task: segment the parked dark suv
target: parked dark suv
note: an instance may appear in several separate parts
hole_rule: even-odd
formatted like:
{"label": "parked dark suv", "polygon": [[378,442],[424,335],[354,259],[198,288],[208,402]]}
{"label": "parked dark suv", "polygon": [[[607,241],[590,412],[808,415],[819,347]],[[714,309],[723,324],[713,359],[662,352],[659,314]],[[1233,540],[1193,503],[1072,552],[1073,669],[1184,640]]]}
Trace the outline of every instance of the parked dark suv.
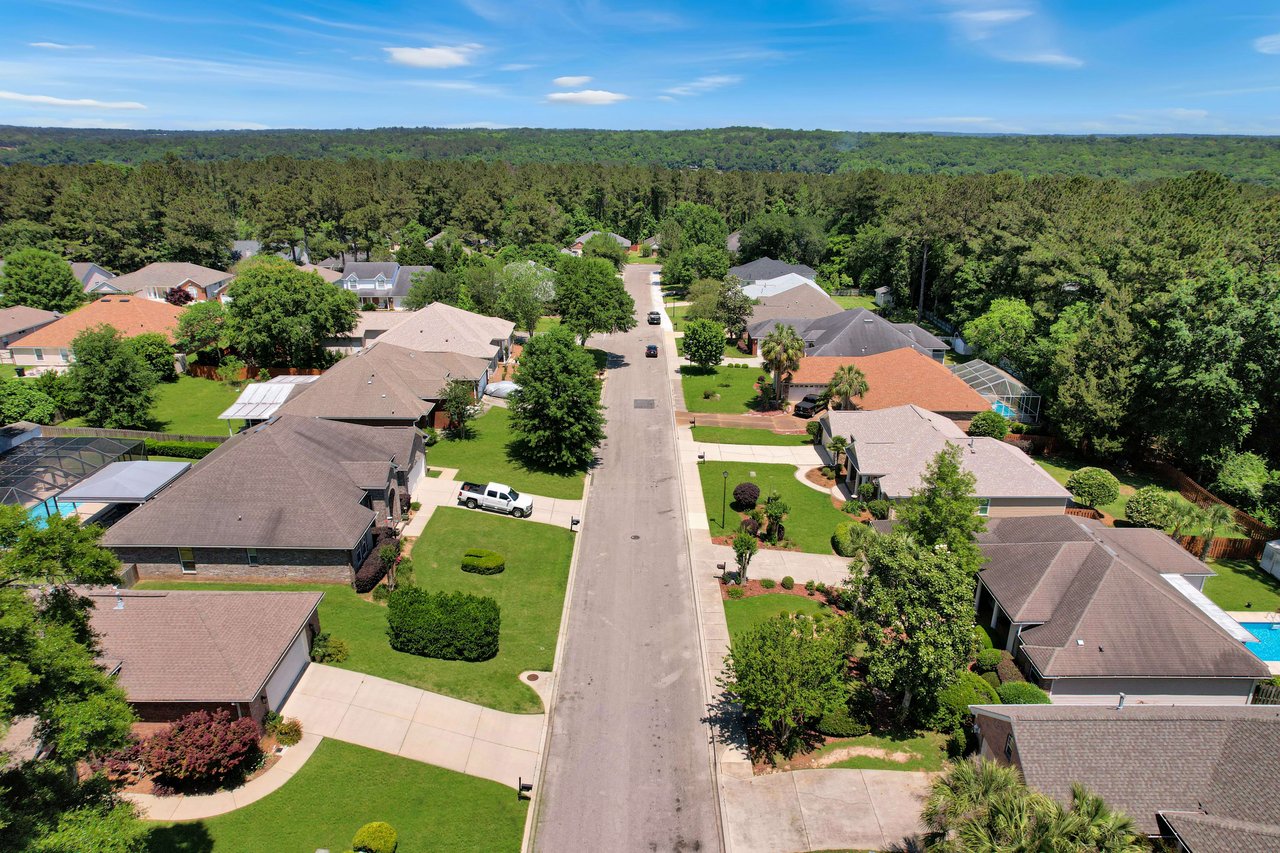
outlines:
{"label": "parked dark suv", "polygon": [[810,418],[827,408],[827,403],[821,399],[819,395],[813,394],[808,394],[793,407],[793,414],[798,417],[805,418]]}
{"label": "parked dark suv", "polygon": [[660,312],[655,310],[648,313],[648,325],[660,325],[661,323],[662,316]]}

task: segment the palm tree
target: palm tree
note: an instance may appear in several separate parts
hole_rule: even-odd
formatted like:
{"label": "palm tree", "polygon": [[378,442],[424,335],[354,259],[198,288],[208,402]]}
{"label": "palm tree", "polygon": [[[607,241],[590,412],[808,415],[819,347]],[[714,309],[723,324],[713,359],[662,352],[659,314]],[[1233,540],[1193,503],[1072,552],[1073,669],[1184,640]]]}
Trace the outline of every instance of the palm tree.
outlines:
{"label": "palm tree", "polygon": [[831,453],[838,475],[841,463],[841,458],[848,448],[848,441],[843,435],[835,435],[827,446],[827,450]]}
{"label": "palm tree", "polygon": [[857,366],[849,364],[837,368],[828,386],[828,391],[831,398],[838,401],[840,410],[854,409],[853,398],[861,398],[869,389],[865,376]]}
{"label": "palm tree", "polygon": [[994,799],[1015,794],[1025,789],[1018,770],[981,758],[953,763],[945,774],[933,781],[922,811],[922,820],[933,838],[941,840],[967,821],[984,812]]}
{"label": "palm tree", "polygon": [[1177,499],[1170,502],[1168,520],[1171,536],[1179,542],[1182,537],[1200,526],[1202,512],[1199,506],[1185,500]]}
{"label": "palm tree", "polygon": [[778,325],[760,343],[760,353],[766,367],[773,376],[773,398],[780,401],[783,380],[789,381],[793,371],[797,369],[804,352],[804,342],[797,334],[793,326]]}
{"label": "palm tree", "polygon": [[1138,834],[1132,819],[1122,812],[1114,811],[1107,807],[1102,798],[1078,783],[1072,783],[1072,807],[1064,822],[1080,848],[1108,853],[1133,853],[1148,849],[1138,841]]}
{"label": "palm tree", "polygon": [[1231,508],[1221,503],[1214,503],[1209,506],[1200,510],[1200,523],[1201,535],[1204,541],[1199,559],[1203,562],[1207,562],[1213,539],[1218,530],[1238,530],[1239,526],[1235,521],[1235,515]]}

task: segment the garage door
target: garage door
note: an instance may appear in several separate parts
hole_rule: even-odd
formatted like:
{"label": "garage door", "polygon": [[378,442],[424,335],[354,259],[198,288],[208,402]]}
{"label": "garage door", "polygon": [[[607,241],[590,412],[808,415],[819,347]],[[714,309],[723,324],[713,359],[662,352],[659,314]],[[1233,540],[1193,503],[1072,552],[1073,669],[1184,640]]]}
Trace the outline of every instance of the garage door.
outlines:
{"label": "garage door", "polygon": [[266,684],[266,692],[269,709],[278,711],[285,698],[305,669],[309,661],[309,650],[305,629],[295,640]]}
{"label": "garage door", "polygon": [[420,457],[415,465],[408,475],[406,480],[408,493],[412,495],[416,489],[425,472],[425,457]]}

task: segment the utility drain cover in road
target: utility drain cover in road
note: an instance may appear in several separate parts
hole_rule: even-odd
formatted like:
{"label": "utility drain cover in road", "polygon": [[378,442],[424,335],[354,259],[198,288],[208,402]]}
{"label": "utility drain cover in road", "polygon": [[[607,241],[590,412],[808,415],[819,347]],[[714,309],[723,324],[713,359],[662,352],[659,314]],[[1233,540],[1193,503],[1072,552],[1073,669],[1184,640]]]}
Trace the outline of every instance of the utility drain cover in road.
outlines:
{"label": "utility drain cover in road", "polygon": [[633,405],[635,409],[655,409],[655,400],[651,398],[649,399],[633,399]]}

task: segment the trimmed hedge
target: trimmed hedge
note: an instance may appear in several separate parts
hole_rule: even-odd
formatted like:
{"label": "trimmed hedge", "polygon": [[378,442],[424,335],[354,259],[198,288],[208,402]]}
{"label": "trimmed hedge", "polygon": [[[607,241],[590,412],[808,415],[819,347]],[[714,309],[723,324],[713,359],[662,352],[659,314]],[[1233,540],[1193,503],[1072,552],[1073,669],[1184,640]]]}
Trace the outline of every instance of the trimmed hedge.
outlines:
{"label": "trimmed hedge", "polygon": [[988,673],[996,671],[1002,659],[1003,652],[992,648],[979,650],[976,660],[977,668],[980,673]]}
{"label": "trimmed hedge", "polygon": [[995,688],[976,673],[963,669],[957,676],[956,680],[937,694],[937,710],[931,722],[931,728],[941,731],[950,731],[964,726],[969,716],[968,706],[978,704],[1000,704],[1001,701]]}
{"label": "trimmed hedge", "polygon": [[977,413],[971,421],[967,432],[969,436],[994,438],[998,440],[1003,440],[1010,430],[1009,420],[999,413],[992,410]]}
{"label": "trimmed hedge", "polygon": [[991,671],[982,673],[982,677],[989,685],[997,690],[997,695],[999,695],[999,691],[1000,683],[998,675],[993,671]]}
{"label": "trimmed hedge", "polygon": [[352,841],[352,846],[355,853],[395,853],[398,843],[398,836],[396,831],[390,824],[380,821],[365,824],[355,834]]}
{"label": "trimmed hedge", "polygon": [[1002,683],[1021,682],[1026,681],[1025,677],[1014,661],[1013,657],[1010,653],[1001,651],[1001,660],[997,667],[997,673]]}
{"label": "trimmed hedge", "polygon": [[382,549],[389,545],[394,545],[398,554],[398,538],[392,528],[379,528],[374,544],[369,553],[355,574],[354,585],[355,591],[362,594],[370,592],[387,574],[391,566],[383,557]]}
{"label": "trimmed hedge", "polygon": [[491,659],[499,652],[500,608],[493,598],[458,592],[430,592],[413,586],[402,586],[393,592],[388,601],[388,635],[391,647],[397,651],[445,660],[483,661]]}
{"label": "trimmed hedge", "polygon": [[146,454],[151,455],[167,456],[197,460],[202,459],[220,446],[219,442],[207,442],[163,441],[147,439],[144,442]]}
{"label": "trimmed hedge", "polygon": [[888,519],[891,509],[891,503],[886,499],[878,499],[868,502],[867,508],[874,519],[881,520]]}
{"label": "trimmed hedge", "polygon": [[999,685],[998,693],[1002,702],[1006,704],[1051,704],[1051,700],[1045,691],[1033,684],[1023,681],[1015,681]]}
{"label": "trimmed hedge", "polygon": [[472,548],[464,552],[461,565],[463,571],[481,575],[493,575],[503,572],[505,568],[505,557],[501,554],[490,550],[479,548]]}
{"label": "trimmed hedge", "polygon": [[988,649],[993,648],[993,642],[988,632],[980,625],[975,625],[974,631],[979,650]]}
{"label": "trimmed hedge", "polygon": [[824,736],[841,738],[848,737],[858,737],[868,733],[869,729],[868,725],[854,718],[847,707],[838,707],[823,714],[815,726],[816,730]]}
{"label": "trimmed hedge", "polygon": [[735,507],[742,509],[749,509],[755,507],[759,500],[760,494],[760,489],[757,484],[749,482],[743,482],[735,486],[732,494]]}

